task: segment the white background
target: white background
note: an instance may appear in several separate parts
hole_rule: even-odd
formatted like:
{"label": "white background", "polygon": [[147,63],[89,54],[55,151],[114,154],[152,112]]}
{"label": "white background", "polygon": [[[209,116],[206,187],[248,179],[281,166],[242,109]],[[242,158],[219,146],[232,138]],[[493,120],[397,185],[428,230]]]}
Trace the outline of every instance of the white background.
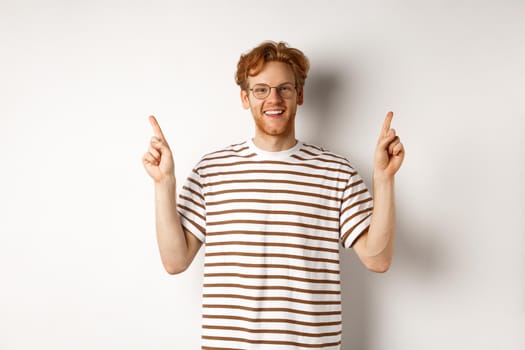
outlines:
{"label": "white background", "polygon": [[406,147],[406,160],[396,179],[398,231],[394,264],[386,275],[365,271],[351,250],[343,253],[344,322],[343,349],[370,350],[441,349],[525,349],[525,86],[525,5],[523,1],[222,1],[0,1],[0,350],[37,349],[198,349],[200,338],[200,292],[203,251],[183,275],[169,276],[161,266],[155,239],[152,181],[142,168],[141,159],[152,133],[146,116],[156,114],[173,149],[179,186],[202,154],[253,136],[251,116],[242,107],[233,77],[239,55],[267,39],[283,40],[303,50],[311,60],[311,72],[306,84],[306,100],[298,115],[298,137],[349,157],[371,187],[373,151],[386,111],[395,111],[393,125]]}

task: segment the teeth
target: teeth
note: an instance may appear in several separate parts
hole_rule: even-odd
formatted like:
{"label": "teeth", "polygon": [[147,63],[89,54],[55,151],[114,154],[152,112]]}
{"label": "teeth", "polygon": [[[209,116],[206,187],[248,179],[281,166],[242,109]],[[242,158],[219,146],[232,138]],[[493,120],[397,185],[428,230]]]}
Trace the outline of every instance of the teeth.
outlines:
{"label": "teeth", "polygon": [[265,114],[273,115],[277,115],[282,113],[284,111],[280,110],[275,110],[277,111],[266,111]]}

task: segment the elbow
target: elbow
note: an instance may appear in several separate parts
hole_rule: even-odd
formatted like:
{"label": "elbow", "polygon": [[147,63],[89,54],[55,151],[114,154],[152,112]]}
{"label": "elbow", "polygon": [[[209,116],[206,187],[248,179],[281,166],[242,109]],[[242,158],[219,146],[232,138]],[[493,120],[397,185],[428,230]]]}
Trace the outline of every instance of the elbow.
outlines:
{"label": "elbow", "polygon": [[368,270],[377,273],[384,273],[388,271],[391,265],[391,259],[380,259],[372,261],[369,262],[365,265]]}
{"label": "elbow", "polygon": [[164,262],[163,260],[163,264],[164,268],[169,275],[175,275],[179,274],[183,272],[188,268],[189,264],[184,263]]}
{"label": "elbow", "polygon": [[166,272],[170,275],[176,275],[181,273],[185,271],[187,269],[185,268],[179,268],[169,267],[165,267]]}

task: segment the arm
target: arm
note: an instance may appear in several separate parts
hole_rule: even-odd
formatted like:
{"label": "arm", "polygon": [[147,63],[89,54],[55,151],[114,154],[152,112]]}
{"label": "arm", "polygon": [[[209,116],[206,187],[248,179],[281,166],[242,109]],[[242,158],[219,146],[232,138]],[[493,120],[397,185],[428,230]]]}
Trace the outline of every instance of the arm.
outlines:
{"label": "arm", "polygon": [[176,274],[184,271],[190,265],[201,246],[202,242],[192,234],[183,230],[177,208],[176,197],[176,184],[175,177],[171,177],[163,181],[155,184],[155,209],[157,240],[160,254],[163,265],[167,272],[171,274]]}
{"label": "arm", "polygon": [[395,212],[394,175],[399,169],[403,161],[405,153],[404,148],[394,130],[389,128],[393,117],[393,113],[389,112],[386,117],[380,137],[378,141],[375,153],[374,170],[374,182],[373,186],[374,208],[372,214],[371,223],[368,231],[364,233],[358,238],[353,247],[363,264],[369,269],[375,272],[384,272],[388,270],[391,264],[393,256],[393,249],[395,233]]}
{"label": "arm", "polygon": [[173,274],[183,272],[192,262],[202,243],[192,234],[183,230],[177,209],[176,192],[176,179],[174,173],[174,165],[171,151],[167,142],[155,118],[151,115],[150,119],[155,135],[151,140],[149,149],[145,154],[143,158],[143,163],[146,170],[153,179],[155,188],[155,211],[157,239],[162,262],[167,272]]}
{"label": "arm", "polygon": [[386,272],[391,264],[393,253],[393,245],[395,233],[395,215],[394,192],[394,179],[385,181],[374,179],[374,208],[372,214],[371,223],[368,231],[362,234],[353,245],[354,250],[364,265],[373,272]]}

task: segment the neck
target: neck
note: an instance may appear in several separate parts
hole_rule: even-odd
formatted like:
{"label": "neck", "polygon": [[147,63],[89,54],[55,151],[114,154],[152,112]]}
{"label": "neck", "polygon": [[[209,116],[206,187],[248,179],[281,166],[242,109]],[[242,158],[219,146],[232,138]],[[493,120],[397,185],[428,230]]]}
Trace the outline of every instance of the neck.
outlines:
{"label": "neck", "polygon": [[292,133],[284,138],[281,134],[280,136],[275,136],[263,134],[256,133],[255,137],[253,139],[253,143],[259,148],[265,151],[275,152],[287,150],[295,146],[297,142],[294,133]]}

